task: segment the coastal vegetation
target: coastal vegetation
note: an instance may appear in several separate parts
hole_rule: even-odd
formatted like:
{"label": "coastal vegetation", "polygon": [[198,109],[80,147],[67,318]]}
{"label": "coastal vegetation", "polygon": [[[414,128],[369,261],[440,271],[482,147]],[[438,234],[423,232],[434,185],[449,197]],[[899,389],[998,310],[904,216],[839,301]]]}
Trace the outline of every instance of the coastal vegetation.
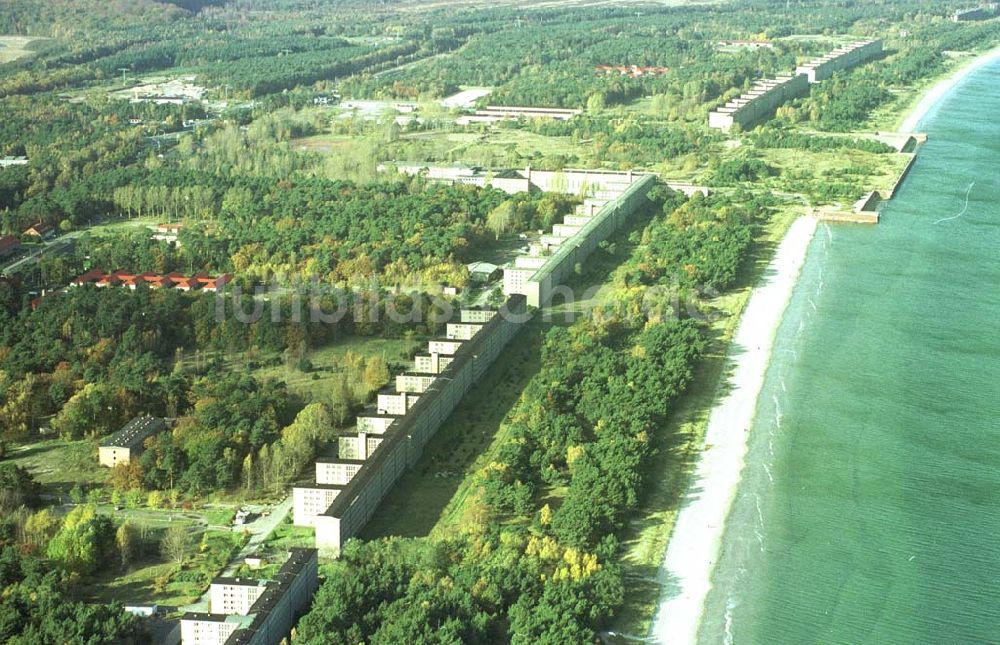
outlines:
{"label": "coastal vegetation", "polygon": [[[215,530],[204,504],[221,503],[220,518],[240,501],[280,499],[350,425],[352,417],[441,325],[429,318],[403,325],[383,313],[433,310],[444,289],[471,288],[479,304],[496,301],[495,284],[474,285],[467,264],[505,261],[591,195],[518,192],[396,175],[394,161],[458,164],[499,179],[511,168],[651,170],[663,178],[713,188],[689,198],[660,186],[645,220],[603,246],[575,278],[602,284],[591,316],[565,324],[532,323],[506,378],[491,383],[500,401],[446,429],[463,454],[417,466],[417,488],[436,496],[441,516],[420,518],[419,530],[376,516],[379,537],[347,544],[296,633],[301,642],[588,642],[629,611],[640,628],[648,618],[627,585],[635,518],[649,502],[656,468],[667,462],[672,483],[681,481],[690,454],[663,462],[671,446],[695,444],[699,432],[676,422],[695,395],[707,399],[728,328],[702,319],[719,310],[732,320],[750,278],[795,210],[841,207],[894,182],[907,158],[871,133],[913,88],[950,68],[949,52],[979,50],[1000,36],[997,20],[959,26],[947,19],[958,0],[796,6],[765,0],[673,7],[560,6],[286,0],[124,2],[12,0],[0,17],[0,31],[31,39],[28,56],[0,57],[0,157],[26,157],[0,170],[0,237],[14,235],[22,248],[4,261],[0,292],[0,567],[0,641],[138,640],[142,629],[112,601],[117,589],[134,582],[148,598],[192,602],[243,544],[243,535]],[[849,38],[885,38],[885,57],[816,85],[753,131],[724,134],[706,127],[707,112],[763,78],[777,75]],[[167,289],[67,286],[87,270],[231,275],[244,295],[265,286],[266,315],[243,324],[247,300]],[[95,464],[98,441],[145,413],[174,420],[169,431],[150,439],[141,460],[105,472]],[[576,108],[583,113],[565,121],[520,119],[492,125],[456,123],[459,114],[488,104]],[[295,318],[306,289],[317,284],[322,311],[344,305],[352,313],[332,323]],[[472,85],[492,90],[467,109],[442,104],[442,99]],[[161,522],[164,513],[188,513],[181,525],[203,542],[191,545]],[[605,74],[605,65],[661,67],[654,75]],[[98,570],[105,561],[122,563],[121,577]],[[26,233],[34,225],[51,227],[53,240]],[[149,510],[149,527],[126,519]]]}

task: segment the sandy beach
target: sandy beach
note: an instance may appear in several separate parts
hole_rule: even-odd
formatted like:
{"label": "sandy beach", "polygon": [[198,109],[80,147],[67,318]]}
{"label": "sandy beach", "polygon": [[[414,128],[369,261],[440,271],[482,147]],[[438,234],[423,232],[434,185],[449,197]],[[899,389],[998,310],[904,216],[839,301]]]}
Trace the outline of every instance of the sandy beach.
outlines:
{"label": "sandy beach", "polygon": [[912,132],[916,130],[922,120],[940,103],[942,99],[968,75],[1000,58],[1000,46],[991,50],[972,59],[964,65],[934,85],[922,96],[920,101],[907,113],[899,128],[899,132]]}
{"label": "sandy beach", "polygon": [[693,643],[696,638],[706,597],[711,585],[711,577],[721,544],[726,520],[736,495],[747,450],[748,431],[754,418],[758,396],[763,386],[775,336],[805,260],[817,223],[813,217],[801,217],[793,223],[747,304],[730,347],[731,373],[724,396],[716,402],[708,421],[704,449],[678,516],[658,578],[666,591],[653,623],[652,636],[660,643]]}

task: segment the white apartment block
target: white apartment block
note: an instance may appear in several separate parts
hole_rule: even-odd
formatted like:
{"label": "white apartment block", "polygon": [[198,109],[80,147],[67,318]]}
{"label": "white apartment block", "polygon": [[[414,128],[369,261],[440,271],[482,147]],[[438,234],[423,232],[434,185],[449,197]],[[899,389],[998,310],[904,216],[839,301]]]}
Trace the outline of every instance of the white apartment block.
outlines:
{"label": "white apartment block", "polygon": [[326,460],[316,461],[316,483],[343,486],[347,484],[361,468],[365,460],[350,459],[346,459]]}
{"label": "white apartment block", "polygon": [[256,579],[220,577],[213,580],[210,586],[210,611],[215,614],[234,614],[245,615],[249,613],[250,608],[264,591],[266,587],[264,582]]}
{"label": "white apartment block", "polygon": [[497,314],[496,310],[488,309],[462,309],[459,313],[459,322],[464,323],[476,323],[483,324],[489,321]]}
{"label": "white apartment block", "polygon": [[447,323],[446,328],[446,338],[450,340],[471,340],[482,327],[480,324],[458,323]]}
{"label": "white apartment block", "polygon": [[380,435],[385,433],[394,421],[399,417],[395,415],[381,415],[373,411],[361,414],[357,418],[357,427],[358,431],[370,434]]}
{"label": "white apartment block", "polygon": [[227,615],[198,613],[196,614],[186,614],[181,621],[181,644],[186,645],[223,645],[233,632],[241,627],[241,622],[231,621]]}
{"label": "white apartment block", "polygon": [[461,348],[463,341],[451,339],[436,339],[428,341],[428,352],[434,354],[434,353],[452,356]]}
{"label": "white apartment block", "polygon": [[426,355],[417,355],[414,359],[414,372],[429,374],[440,374],[453,360],[451,356],[443,356],[436,353]]}
{"label": "white apartment block", "polygon": [[382,442],[383,438],[377,435],[371,436],[364,432],[360,432],[355,436],[342,436],[338,438],[338,454],[341,459],[349,459],[366,460],[378,446]]}
{"label": "white apartment block", "polygon": [[400,416],[405,415],[418,399],[419,395],[414,393],[400,392],[386,392],[378,394],[376,407],[378,414],[395,415]]}
{"label": "white apartment block", "polygon": [[342,486],[326,484],[317,484],[308,486],[293,488],[293,524],[297,526],[314,526],[315,517],[326,511],[343,488]]}
{"label": "white apartment block", "polygon": [[437,376],[432,374],[405,373],[397,375],[395,381],[395,387],[398,392],[411,393],[424,393],[433,384]]}

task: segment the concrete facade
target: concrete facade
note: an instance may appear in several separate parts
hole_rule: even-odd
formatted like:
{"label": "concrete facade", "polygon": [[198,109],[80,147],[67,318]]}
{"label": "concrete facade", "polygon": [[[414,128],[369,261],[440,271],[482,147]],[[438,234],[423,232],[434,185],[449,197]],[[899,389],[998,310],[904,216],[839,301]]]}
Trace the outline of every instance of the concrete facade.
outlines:
{"label": "concrete facade", "polygon": [[314,518],[326,510],[341,491],[343,486],[328,484],[313,484],[306,486],[299,486],[293,487],[293,525],[298,526],[314,526]]}
{"label": "concrete facade", "polygon": [[[467,391],[479,380],[528,317],[526,302],[524,296],[516,295],[507,300],[501,315],[493,315],[472,338],[459,346],[451,362],[405,416],[398,419],[388,428],[383,440],[354,474],[327,510],[314,518],[317,546],[325,553],[337,555],[344,541],[358,534],[388,492],[403,473],[417,463],[425,445],[458,404]],[[469,313],[470,318],[479,316]]]}
{"label": "concrete facade", "polygon": [[496,310],[490,309],[461,309],[459,312],[459,323],[467,323],[484,324],[493,318],[497,314]]}
{"label": "concrete facade", "polygon": [[452,360],[451,356],[445,356],[435,353],[424,355],[418,355],[414,357],[414,372],[430,374],[439,374]]}
{"label": "concrete facade", "polygon": [[396,376],[395,381],[396,390],[399,392],[412,393],[423,393],[432,385],[437,375],[430,374],[412,373],[404,373]]}
{"label": "concrete facade", "polygon": [[447,323],[445,337],[450,340],[461,340],[466,341],[471,339],[482,328],[482,324],[472,323]]}
{"label": "concrete facade", "polygon": [[166,429],[165,419],[146,416],[133,419],[120,430],[102,442],[99,447],[99,462],[101,466],[112,467],[123,464],[127,465],[142,452],[146,440]]}
{"label": "concrete facade", "polygon": [[181,644],[186,645],[223,645],[228,639],[240,626],[240,621],[232,620],[225,614],[195,613],[190,612],[185,614],[181,621]]}
{"label": "concrete facade", "polygon": [[563,239],[554,253],[545,257],[543,264],[536,269],[509,268],[504,271],[504,290],[507,295],[519,294],[525,296],[528,305],[537,308],[548,304],[558,286],[564,284],[574,271],[576,264],[585,262],[587,258],[597,247],[600,242],[608,238],[617,230],[636,212],[649,202],[645,196],[656,183],[656,178],[651,175],[634,175],[635,180],[614,200],[606,202],[585,225],[579,228],[574,235]]}
{"label": "concrete facade", "polygon": [[342,436],[338,438],[338,454],[341,459],[348,459],[365,460],[377,447],[381,442],[383,437],[379,435],[369,435],[364,432],[360,432],[354,436]]}
{"label": "concrete facade", "polygon": [[859,41],[838,48],[822,56],[796,68],[796,74],[805,75],[810,83],[819,83],[832,77],[835,72],[857,66],[874,58],[881,54],[883,50],[883,44],[881,40],[871,40],[869,41]]}
{"label": "concrete facade", "polygon": [[808,78],[803,75],[795,75],[763,80],[757,82],[752,89],[709,114],[709,127],[729,131],[735,124],[744,129],[748,129],[772,117],[779,106],[792,99],[808,93]]}
{"label": "concrete facade", "polygon": [[428,345],[428,352],[451,356],[456,354],[461,348],[464,341],[456,339],[436,339],[430,341]]}
{"label": "concrete facade", "polygon": [[316,482],[321,484],[346,485],[362,467],[364,464],[364,459],[337,458],[339,459],[325,459],[316,461],[316,474],[315,478]]}
{"label": "concrete facade", "polygon": [[291,548],[289,557],[272,580],[267,583],[265,591],[250,609],[250,623],[242,626],[225,641],[225,645],[278,645],[288,638],[298,619],[307,611],[318,586],[318,554],[317,549]]}
{"label": "concrete facade", "polygon": [[393,422],[400,416],[398,415],[390,415],[378,414],[375,409],[369,409],[357,417],[357,431],[380,435],[385,433]]}
{"label": "concrete facade", "polygon": [[414,405],[419,398],[418,394],[403,392],[386,391],[388,392],[380,392],[377,396],[376,408],[379,414],[384,414],[400,416],[405,415],[410,408]]}
{"label": "concrete facade", "polygon": [[220,577],[213,580],[210,586],[210,603],[209,608],[212,613],[219,614],[235,614],[244,615],[248,614],[252,606],[264,591],[266,582],[260,580],[244,578],[234,578]]}

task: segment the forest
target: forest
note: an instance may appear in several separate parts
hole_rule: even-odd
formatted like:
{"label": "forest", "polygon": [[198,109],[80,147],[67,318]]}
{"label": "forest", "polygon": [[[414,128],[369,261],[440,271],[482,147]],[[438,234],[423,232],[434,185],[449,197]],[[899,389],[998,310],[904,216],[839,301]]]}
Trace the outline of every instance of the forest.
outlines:
{"label": "forest", "polygon": [[[243,542],[216,547],[175,533],[151,532],[107,514],[108,507],[190,510],[208,500],[280,499],[350,427],[354,416],[440,324],[393,322],[385,311],[433,311],[442,286],[466,287],[474,260],[502,261],[571,211],[587,196],[505,192],[376,171],[401,159],[502,167],[643,169],[713,189],[689,199],[660,187],[645,225],[601,247],[592,277],[607,287],[591,317],[538,330],[539,367],[507,412],[484,467],[470,471],[461,531],[447,537],[396,537],[349,542],[338,560],[324,564],[326,580],[293,640],[311,643],[480,642],[583,643],[615,625],[628,593],[623,542],[650,486],[650,461],[674,441],[667,424],[712,348],[710,329],[694,316],[716,295],[744,285],[756,241],[772,229],[779,200],[813,206],[851,201],[864,191],[894,150],[870,135],[913,88],[949,68],[953,56],[997,41],[998,21],[955,25],[947,17],[962,1],[798,4],[764,0],[679,6],[370,2],[314,0],[54,0],[9,0],[0,14],[0,34],[36,37],[25,56],[0,65],[0,156],[26,156],[29,164],[0,169],[0,236],[14,235],[39,261],[0,279],[0,622],[2,642],[144,642],[144,626],[117,605],[86,601],[106,561],[128,573],[141,560],[173,563],[177,574],[205,587]],[[832,48],[847,38],[884,37],[886,57],[815,86],[754,131],[725,135],[706,126],[707,111],[752,85]],[[99,476],[102,481],[55,485],[11,460],[45,442],[95,449],[98,441],[142,413],[170,418],[170,430],[150,439],[141,458]],[[215,296],[171,290],[67,287],[73,278],[89,269],[234,274],[233,291]],[[568,121],[529,120],[461,126],[440,99],[472,85],[493,88],[484,103],[579,108],[584,113]],[[135,87],[182,80],[200,89],[201,100],[129,100]],[[330,324],[293,315],[312,285],[322,285],[315,304],[325,312],[343,305],[349,313]],[[661,76],[599,75],[599,65],[653,65],[668,68]],[[347,113],[337,104],[348,99],[386,100],[378,114]],[[24,232],[41,221],[63,236],[51,249]],[[158,223],[180,224],[175,240],[153,238]],[[720,46],[722,40],[767,40],[773,47]],[[417,104],[409,121],[390,105],[398,98]],[[266,284],[274,288],[252,303],[236,295]],[[242,323],[254,305],[265,301],[268,315]],[[672,310],[677,299],[694,305],[683,313]],[[394,343],[391,353],[371,350],[379,342]]]}

